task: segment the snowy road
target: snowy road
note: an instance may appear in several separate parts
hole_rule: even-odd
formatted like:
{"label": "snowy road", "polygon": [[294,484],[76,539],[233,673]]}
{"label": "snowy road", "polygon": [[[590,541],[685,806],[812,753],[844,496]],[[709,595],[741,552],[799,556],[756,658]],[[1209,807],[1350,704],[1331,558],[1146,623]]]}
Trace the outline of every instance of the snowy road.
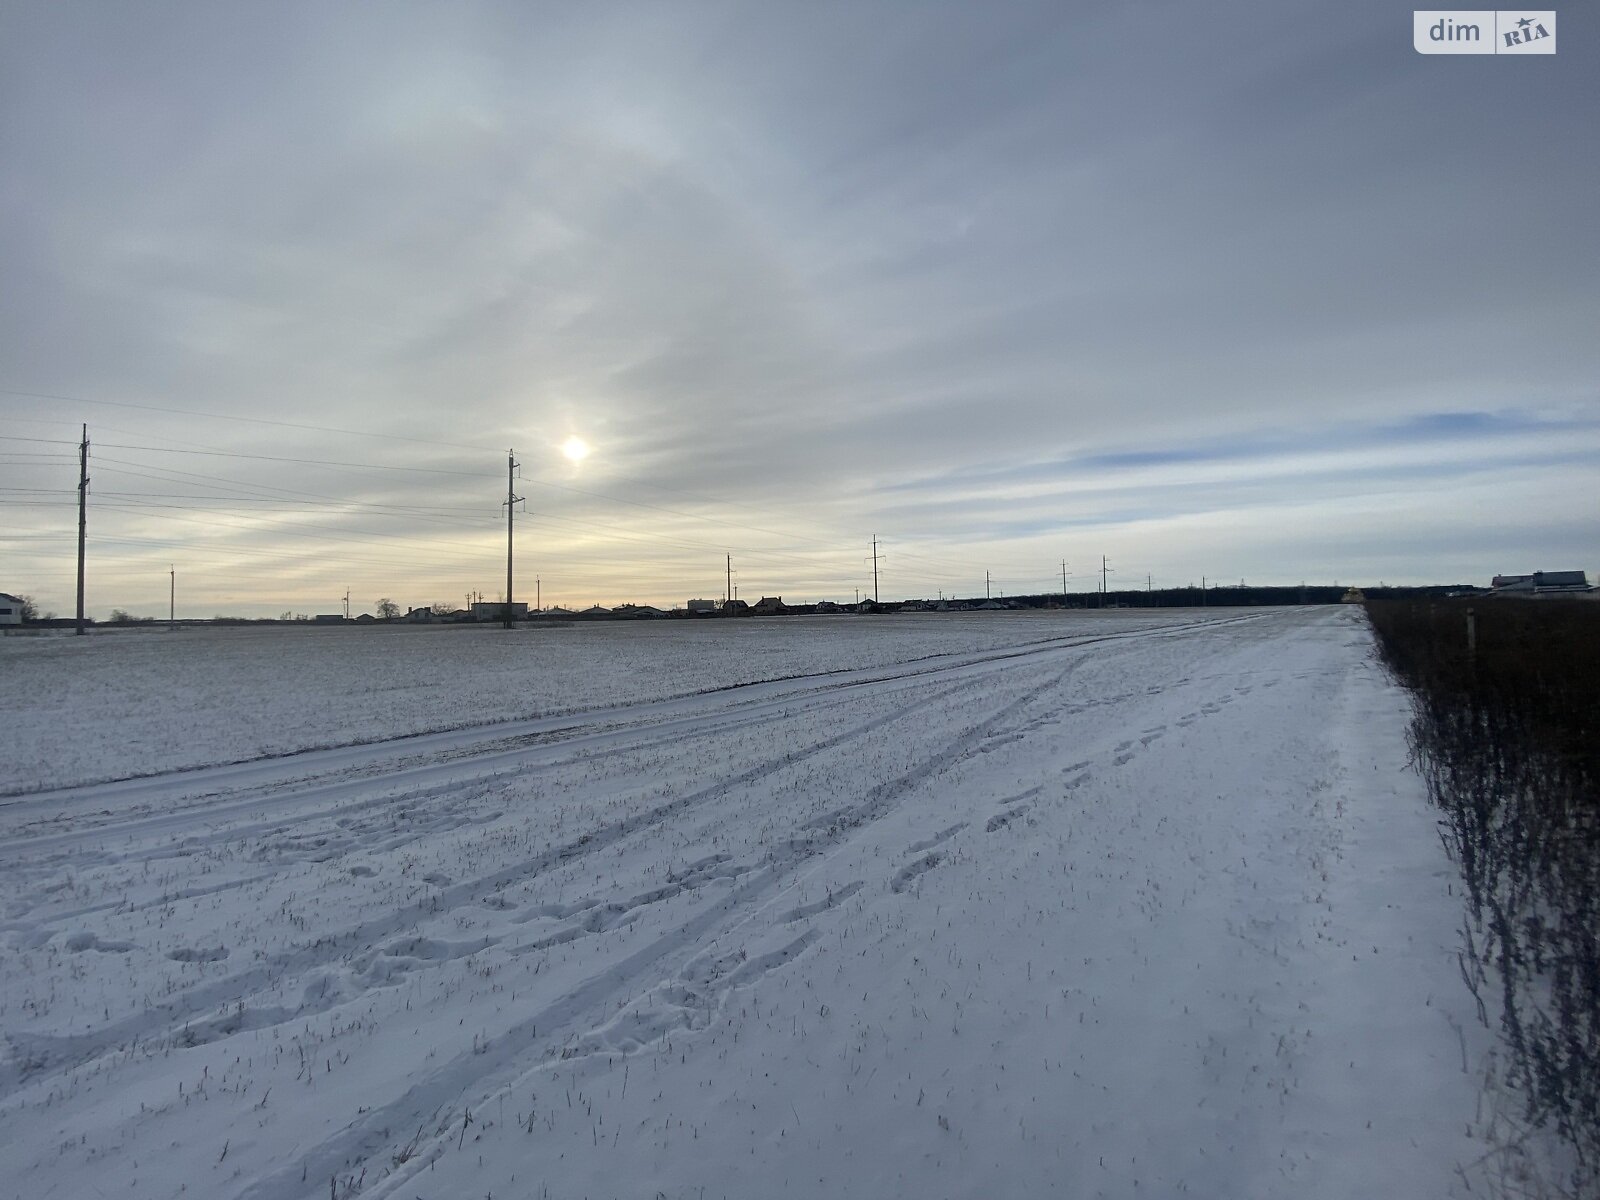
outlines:
{"label": "snowy road", "polygon": [[1462,1194],[1480,1155],[1477,1077],[1485,1046],[1454,963],[1459,901],[1417,779],[1405,770],[1404,702],[1376,671],[1359,612],[1315,609],[1240,613],[1121,629],[1087,623],[935,658],[5,800],[0,806],[4,965],[0,981],[0,1196],[436,1197],[517,1196],[1338,1196]]}

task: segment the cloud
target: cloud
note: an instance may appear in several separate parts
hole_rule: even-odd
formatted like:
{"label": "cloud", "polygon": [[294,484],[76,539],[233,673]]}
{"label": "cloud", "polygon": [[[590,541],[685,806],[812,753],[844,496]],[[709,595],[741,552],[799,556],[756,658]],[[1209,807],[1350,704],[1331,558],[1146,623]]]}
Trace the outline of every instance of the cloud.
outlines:
{"label": "cloud", "polygon": [[[353,574],[388,592],[490,586],[506,448],[519,452],[538,538],[527,555],[591,599],[668,600],[728,551],[743,555],[767,586],[845,594],[874,530],[951,575],[1035,571],[1114,539],[1128,570],[1250,558],[1289,578],[1391,563],[1387,545],[1412,549],[1411,578],[1500,568],[1503,541],[1430,557],[1410,531],[1426,527],[1444,548],[1473,543],[1457,493],[1495,489],[1532,558],[1577,553],[1552,499],[1593,467],[1598,305],[1586,267],[1600,250],[1590,208],[1600,170],[1586,146],[1600,106],[1576,55],[1512,63],[1418,57],[1384,5],[1117,6],[1085,13],[1045,4],[894,7],[393,5],[376,14],[297,3],[252,13],[179,3],[98,13],[35,5],[9,13],[0,56],[0,388],[201,412],[201,417],[0,395],[7,414],[37,434],[159,447],[121,453],[184,509],[103,509],[105,579],[143,579],[157,558],[188,550],[265,611]],[[59,598],[57,560],[17,539],[6,558]],[[1362,495],[1399,496],[1351,542],[1332,533]],[[411,473],[256,459],[181,459],[173,448],[415,468]],[[269,519],[224,509],[266,507],[259,487],[321,509]],[[16,538],[47,534],[59,512],[14,506]],[[59,463],[18,460],[16,488],[59,484]],[[425,541],[419,508],[462,525],[446,548]],[[577,473],[553,449],[577,432],[597,449]],[[300,563],[290,576],[248,563]]]}

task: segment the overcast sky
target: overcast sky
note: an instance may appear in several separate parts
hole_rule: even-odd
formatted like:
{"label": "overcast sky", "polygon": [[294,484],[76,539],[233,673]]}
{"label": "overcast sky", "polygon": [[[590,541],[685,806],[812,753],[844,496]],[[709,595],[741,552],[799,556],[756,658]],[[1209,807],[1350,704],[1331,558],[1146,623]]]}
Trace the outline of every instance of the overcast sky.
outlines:
{"label": "overcast sky", "polygon": [[[0,15],[0,436],[0,587],[66,614],[74,607],[76,442],[85,422],[92,440],[88,608],[165,614],[173,564],[182,615],[330,612],[391,597],[404,607],[504,591],[506,451],[520,459],[517,597],[576,606],[721,596],[728,553],[741,598],[847,599],[871,582],[871,536],[881,538],[884,598],[1024,591],[1090,587],[1107,555],[1113,584],[1486,582],[1492,573],[1600,567],[1600,62],[1592,7],[1561,10],[1556,56],[1418,56],[1409,9],[1386,3],[936,3],[76,4],[3,1]],[[560,450],[575,435],[592,448],[580,464]]]}

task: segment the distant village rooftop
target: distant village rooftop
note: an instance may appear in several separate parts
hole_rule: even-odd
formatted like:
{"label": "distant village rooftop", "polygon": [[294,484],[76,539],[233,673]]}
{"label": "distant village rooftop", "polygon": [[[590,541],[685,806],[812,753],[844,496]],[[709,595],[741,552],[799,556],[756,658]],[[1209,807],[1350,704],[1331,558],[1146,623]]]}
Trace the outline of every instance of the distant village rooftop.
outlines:
{"label": "distant village rooftop", "polygon": [[1592,589],[1584,571],[1563,571],[1541,572],[1524,575],[1495,575],[1492,581],[1492,589],[1495,594],[1508,593],[1544,594],[1557,593],[1587,592]]}

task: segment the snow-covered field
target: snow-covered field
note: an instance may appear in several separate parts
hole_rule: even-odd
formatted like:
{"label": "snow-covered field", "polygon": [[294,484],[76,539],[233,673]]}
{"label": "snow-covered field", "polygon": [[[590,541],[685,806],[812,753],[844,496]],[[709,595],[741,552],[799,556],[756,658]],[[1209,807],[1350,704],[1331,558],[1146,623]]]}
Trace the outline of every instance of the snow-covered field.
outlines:
{"label": "snow-covered field", "polygon": [[[267,648],[240,649],[249,635],[152,633],[3,648],[7,679],[48,683],[36,713],[10,694],[6,781],[16,788],[157,770],[169,773],[0,800],[0,1196],[306,1198],[945,1196],[1433,1197],[1480,1194],[1486,1109],[1478,1089],[1488,1045],[1457,972],[1459,894],[1404,747],[1405,701],[1374,666],[1362,614],[1345,608],[1216,613],[992,616],[958,621],[727,622],[542,631],[385,631],[382,653],[351,657],[352,631],[281,631]],[[180,772],[171,769],[493,718],[504,723]]]}
{"label": "snow-covered field", "polygon": [[692,693],[775,678],[905,662],[917,658],[1019,645],[1060,635],[1064,619],[1080,634],[1202,619],[1204,614],[1112,609],[1072,615],[1045,612],[891,615],[867,620],[843,615],[809,618],[520,625],[510,636],[495,626],[324,627],[315,625],[101,629],[89,637],[0,637],[1,713],[27,736],[0,739],[0,793],[95,781]]}

